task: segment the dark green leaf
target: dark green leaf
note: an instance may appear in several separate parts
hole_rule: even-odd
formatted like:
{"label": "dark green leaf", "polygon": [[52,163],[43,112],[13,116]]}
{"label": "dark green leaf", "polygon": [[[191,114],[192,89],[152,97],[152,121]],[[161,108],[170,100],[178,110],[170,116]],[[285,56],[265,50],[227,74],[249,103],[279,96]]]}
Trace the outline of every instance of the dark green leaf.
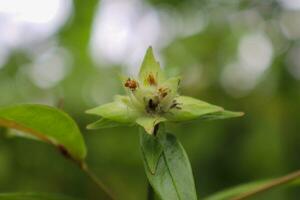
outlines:
{"label": "dark green leaf", "polygon": [[77,199],[76,199],[68,197],[61,195],[47,194],[29,193],[11,193],[7,194],[0,194],[0,200],[79,200]]}
{"label": "dark green leaf", "polygon": [[156,174],[152,174],[148,167],[145,155],[143,159],[145,167],[146,174],[150,183],[154,189],[161,199],[166,200],[196,200],[197,198],[193,176],[190,164],[187,156],[182,146],[177,140],[174,135],[170,134],[160,135],[159,140],[163,147],[163,152],[159,159],[155,173]]}
{"label": "dark green leaf", "polygon": [[[44,105],[40,105],[24,104],[25,105],[20,105],[4,107],[0,107],[0,126],[1,126],[17,130],[23,132],[24,134],[32,136],[37,139],[54,145],[60,149],[63,153],[77,160],[81,160],[85,158],[86,154],[86,149],[84,141],[79,129],[77,125],[72,118],[65,113],[58,109]],[[18,136],[22,136],[21,134]]]}
{"label": "dark green leaf", "polygon": [[158,138],[153,135],[151,135],[147,133],[143,130],[141,130],[140,133],[140,141],[142,153],[145,159],[146,164],[150,171],[150,173],[155,174],[158,162],[161,155],[163,151],[163,148]]}

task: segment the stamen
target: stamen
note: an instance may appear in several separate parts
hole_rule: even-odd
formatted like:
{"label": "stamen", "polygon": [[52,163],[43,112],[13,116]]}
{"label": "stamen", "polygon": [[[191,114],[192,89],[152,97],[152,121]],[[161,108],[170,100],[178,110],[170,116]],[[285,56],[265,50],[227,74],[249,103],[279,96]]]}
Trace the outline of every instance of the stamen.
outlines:
{"label": "stamen", "polygon": [[129,78],[128,78],[124,85],[124,86],[128,88],[132,91],[136,90],[136,89],[138,86],[138,82],[134,80],[132,80]]}
{"label": "stamen", "polygon": [[150,85],[157,85],[157,83],[155,77],[154,78],[153,74],[149,74],[147,80]]}

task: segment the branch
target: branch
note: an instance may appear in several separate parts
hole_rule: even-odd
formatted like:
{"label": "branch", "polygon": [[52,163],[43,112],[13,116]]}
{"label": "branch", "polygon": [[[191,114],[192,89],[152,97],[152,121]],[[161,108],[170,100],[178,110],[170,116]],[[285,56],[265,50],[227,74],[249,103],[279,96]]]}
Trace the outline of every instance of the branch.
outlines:
{"label": "branch", "polygon": [[105,185],[95,174],[95,173],[91,171],[87,164],[85,162],[80,165],[80,169],[95,183],[97,187],[105,193],[109,198],[109,199],[114,200],[116,199],[112,193]]}

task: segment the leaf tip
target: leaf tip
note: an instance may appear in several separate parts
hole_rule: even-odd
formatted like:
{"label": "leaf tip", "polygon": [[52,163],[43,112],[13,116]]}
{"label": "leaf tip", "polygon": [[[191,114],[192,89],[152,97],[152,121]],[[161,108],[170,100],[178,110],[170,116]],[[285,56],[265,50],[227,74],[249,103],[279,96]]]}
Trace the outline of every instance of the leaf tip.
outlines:
{"label": "leaf tip", "polygon": [[96,109],[93,108],[91,109],[89,109],[85,111],[86,114],[90,114],[94,115],[95,114],[94,110]]}
{"label": "leaf tip", "polygon": [[236,112],[236,116],[239,117],[241,117],[245,115],[245,113],[243,112]]}
{"label": "leaf tip", "polygon": [[93,124],[88,124],[86,127],[86,129],[91,130],[95,129],[93,128]]}
{"label": "leaf tip", "polygon": [[91,114],[91,109],[84,111],[86,114]]}

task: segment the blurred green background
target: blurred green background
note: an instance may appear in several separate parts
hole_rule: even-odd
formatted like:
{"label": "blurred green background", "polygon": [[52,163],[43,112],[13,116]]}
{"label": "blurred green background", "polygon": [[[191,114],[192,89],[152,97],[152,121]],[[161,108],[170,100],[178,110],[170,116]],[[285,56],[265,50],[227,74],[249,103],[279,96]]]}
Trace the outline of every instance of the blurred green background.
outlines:
{"label": "blurred green background", "polygon": [[[110,101],[115,94],[122,93],[122,85],[118,79],[119,74],[136,74],[146,49],[149,45],[153,46],[156,54],[169,75],[181,74],[183,78],[181,89],[182,94],[193,96],[231,110],[244,111],[245,117],[221,121],[201,122],[196,121],[180,125],[174,124],[168,125],[168,129],[179,137],[188,154],[192,164],[198,194],[200,198],[225,188],[250,181],[280,176],[300,168],[299,152],[300,148],[300,104],[300,2],[296,0],[243,0],[190,0],[186,1],[172,0],[104,0],[100,1],[92,0],[85,1],[75,0],[0,0],[0,106],[18,103],[41,103],[55,106],[63,98],[64,110],[72,116],[79,124],[88,146],[88,162],[95,171],[112,189],[120,200],[140,200],[146,198],[147,183],[140,155],[137,128],[117,128],[93,131],[86,131],[85,126],[96,119],[92,116],[85,115],[84,111],[97,105]],[[4,133],[0,135],[0,192],[29,191],[61,193],[89,200],[104,199],[101,192],[89,181],[73,163],[65,160],[50,146],[38,142],[16,138],[7,138]],[[300,191],[298,187],[287,189],[278,189],[259,196],[253,199],[291,200],[299,199]]]}

